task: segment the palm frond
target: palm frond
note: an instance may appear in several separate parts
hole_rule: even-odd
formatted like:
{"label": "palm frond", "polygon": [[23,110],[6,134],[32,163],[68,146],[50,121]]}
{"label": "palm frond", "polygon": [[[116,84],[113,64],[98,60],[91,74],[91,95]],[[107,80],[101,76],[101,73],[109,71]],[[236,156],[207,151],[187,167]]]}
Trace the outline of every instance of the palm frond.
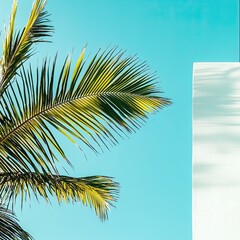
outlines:
{"label": "palm frond", "polygon": [[8,32],[6,34],[5,39],[3,42],[3,55],[0,62],[1,69],[0,88],[0,94],[1,96],[5,88],[15,75],[20,66],[33,54],[33,44],[39,42],[45,41],[45,37],[50,36],[53,29],[49,24],[48,13],[44,9],[47,0],[35,0],[31,12],[30,16],[25,27],[22,31],[15,31],[14,27],[15,19],[17,8],[17,0],[14,0],[13,3]]}
{"label": "palm frond", "polygon": [[43,197],[47,202],[50,200],[50,196],[56,196],[59,203],[63,201],[68,202],[77,202],[81,201],[84,205],[94,208],[96,214],[102,220],[108,219],[108,212],[113,204],[117,199],[119,187],[118,183],[114,182],[111,177],[101,176],[94,176],[82,178],[75,178],[66,176],[32,173],[16,173],[13,172],[9,173],[0,173],[0,197],[3,202],[13,200],[14,203],[19,194],[22,202],[33,195],[38,199],[39,196]]}
{"label": "palm frond", "polygon": [[31,69],[21,71],[22,82],[18,81],[10,86],[4,94],[0,103],[0,109],[3,114],[0,126],[0,168],[6,171],[35,171],[50,172],[54,167],[54,161],[58,158],[52,148],[56,149],[64,159],[67,159],[63,151],[51,131],[50,125],[54,127],[74,142],[75,137],[95,151],[100,147],[118,143],[117,136],[123,136],[124,132],[131,132],[140,127],[149,113],[170,104],[170,100],[160,97],[155,85],[153,82],[155,78],[153,74],[149,73],[148,66],[144,63],[140,63],[136,57],[123,57],[123,53],[113,49],[101,54],[97,53],[87,67],[84,66],[84,50],[80,55],[72,74],[70,74],[71,58],[67,58],[58,77],[55,76],[56,58],[51,67],[46,59],[41,69],[38,69],[35,78]]}
{"label": "palm frond", "polygon": [[0,240],[31,240],[33,239],[27,232],[22,229],[18,223],[16,218],[14,214],[11,210],[7,209],[3,206],[0,206]]}

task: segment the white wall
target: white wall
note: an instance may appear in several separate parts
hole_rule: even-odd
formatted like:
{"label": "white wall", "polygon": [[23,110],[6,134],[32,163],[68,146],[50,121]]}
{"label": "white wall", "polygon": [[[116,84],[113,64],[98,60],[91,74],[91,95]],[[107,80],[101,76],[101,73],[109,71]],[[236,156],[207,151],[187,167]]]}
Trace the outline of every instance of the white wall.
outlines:
{"label": "white wall", "polygon": [[193,71],[193,207],[193,240],[240,240],[240,63],[195,63]]}

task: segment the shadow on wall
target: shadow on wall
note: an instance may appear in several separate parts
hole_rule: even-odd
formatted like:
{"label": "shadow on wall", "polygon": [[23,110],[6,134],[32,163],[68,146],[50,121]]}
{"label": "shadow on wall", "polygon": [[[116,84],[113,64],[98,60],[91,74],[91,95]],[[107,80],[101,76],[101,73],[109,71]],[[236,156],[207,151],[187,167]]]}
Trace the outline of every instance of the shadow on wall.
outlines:
{"label": "shadow on wall", "polygon": [[236,186],[240,186],[240,110],[240,63],[198,63],[194,65],[194,83],[193,116],[193,139],[194,143],[193,156],[194,160],[193,169],[193,187],[213,187]]}

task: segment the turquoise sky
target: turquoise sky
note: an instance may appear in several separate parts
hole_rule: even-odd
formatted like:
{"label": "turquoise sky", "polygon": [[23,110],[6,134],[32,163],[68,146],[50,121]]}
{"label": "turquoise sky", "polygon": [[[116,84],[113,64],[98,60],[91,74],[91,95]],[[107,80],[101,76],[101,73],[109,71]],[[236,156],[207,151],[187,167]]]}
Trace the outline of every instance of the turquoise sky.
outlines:
{"label": "turquoise sky", "polygon": [[[37,48],[39,52],[33,61],[38,62],[47,55],[53,57],[58,50],[59,67],[65,56],[73,50],[76,58],[84,45],[88,44],[87,53],[91,56],[99,49],[117,45],[122,49],[127,50],[127,54],[133,54],[137,53],[140,58],[147,61],[153,71],[157,71],[159,78],[159,85],[164,92],[163,96],[172,98],[173,105],[151,116],[143,128],[123,141],[117,146],[97,157],[90,153],[85,158],[82,153],[69,143],[64,143],[70,159],[77,163],[73,175],[77,176],[94,175],[106,175],[113,176],[121,185],[120,197],[115,209],[110,212],[109,221],[103,223],[97,218],[92,210],[79,204],[69,205],[64,204],[60,206],[53,200],[51,205],[41,201],[40,204],[33,200],[30,205],[27,201],[22,212],[18,206],[16,212],[23,227],[33,235],[36,240],[74,240],[78,239],[91,240],[191,240],[191,172],[192,168],[191,161],[192,134],[191,129],[192,111],[192,68],[193,62],[238,61],[238,0],[232,0],[134,0],[92,0],[86,1],[78,0],[66,1],[48,0],[47,9],[51,16],[55,31],[52,44],[44,44]],[[18,26],[21,27],[26,20],[33,0],[19,0],[18,19]],[[7,22],[11,1],[0,0],[0,15],[1,23]]]}

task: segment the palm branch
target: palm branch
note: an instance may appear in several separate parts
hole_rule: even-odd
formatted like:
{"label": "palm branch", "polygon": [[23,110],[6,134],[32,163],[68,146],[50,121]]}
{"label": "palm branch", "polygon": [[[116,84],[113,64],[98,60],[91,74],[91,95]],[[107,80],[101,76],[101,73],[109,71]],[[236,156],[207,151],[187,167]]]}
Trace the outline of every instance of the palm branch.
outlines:
{"label": "palm branch", "polygon": [[170,101],[157,95],[156,87],[153,83],[154,77],[148,70],[148,66],[144,63],[140,63],[136,57],[123,57],[123,52],[112,49],[101,54],[97,53],[89,64],[85,67],[84,50],[80,55],[71,75],[70,72],[71,60],[68,56],[59,74],[55,74],[56,58],[51,65],[46,59],[41,68],[34,74],[30,66],[26,71],[23,67],[20,73],[20,79],[13,83],[5,90],[0,103],[0,109],[3,114],[0,126],[0,168],[6,172],[16,171],[25,172],[31,171],[47,173],[55,171],[54,162],[58,157],[55,150],[65,159],[67,159],[58,142],[51,132],[51,127],[54,127],[75,143],[74,138],[78,138],[86,145],[95,151],[100,147],[117,143],[118,136],[123,136],[126,131],[131,132],[140,127],[148,113],[168,105]]}
{"label": "palm branch", "polygon": [[32,238],[27,232],[22,229],[18,223],[16,218],[13,212],[3,206],[0,206],[0,240],[31,240]]}
{"label": "palm branch", "polygon": [[[18,1],[14,0],[8,31],[3,42],[3,55],[0,62],[0,198],[2,203],[15,202],[18,195],[23,200],[34,195],[37,199],[40,195],[48,202],[51,196],[57,196],[58,201],[80,201],[93,208],[98,216],[103,220],[107,218],[107,211],[116,199],[118,191],[118,184],[108,177],[100,176],[77,178],[59,175],[58,170],[55,165],[56,161],[63,159],[70,163],[52,130],[56,129],[76,145],[84,145],[97,152],[104,147],[108,147],[117,143],[119,138],[124,137],[127,132],[133,132],[142,126],[148,114],[164,107],[170,104],[170,100],[159,96],[155,81],[155,77],[145,62],[140,62],[136,56],[125,56],[124,52],[114,49],[97,52],[89,62],[84,59],[85,48],[81,53],[73,68],[71,57],[67,57],[61,68],[60,72],[56,74],[57,64],[57,58],[52,62],[46,59],[35,71],[25,63],[34,53],[34,43],[46,41],[45,37],[50,36],[53,29],[49,24],[48,14],[44,9],[46,0],[35,0],[30,16],[25,28],[21,31],[16,31],[14,25]],[[0,229],[0,234],[5,234],[4,229]],[[27,234],[25,239],[30,239]]]}
{"label": "palm branch", "polygon": [[14,0],[13,3],[8,32],[5,35],[5,39],[3,42],[3,55],[0,61],[1,72],[0,83],[0,96],[1,96],[5,88],[15,75],[17,71],[30,56],[34,53],[33,46],[34,43],[46,41],[45,38],[51,35],[53,28],[49,25],[48,14],[44,9],[47,0],[36,0],[33,5],[30,15],[25,27],[22,31],[15,31],[14,27],[15,23],[15,19],[17,8],[17,0]]}
{"label": "palm branch", "polygon": [[63,201],[67,202],[77,202],[81,201],[84,205],[94,208],[96,214],[102,220],[108,219],[108,211],[110,206],[113,206],[112,201],[117,201],[118,191],[118,183],[114,182],[110,177],[102,176],[94,176],[78,178],[68,177],[70,176],[52,175],[40,174],[32,172],[24,173],[8,172],[10,173],[0,173],[0,197],[3,204],[10,204],[10,200],[14,204],[18,196],[20,196],[22,204],[24,200],[31,199],[32,194],[38,199],[41,195],[48,203],[50,200],[50,196],[56,196],[59,203]]}

